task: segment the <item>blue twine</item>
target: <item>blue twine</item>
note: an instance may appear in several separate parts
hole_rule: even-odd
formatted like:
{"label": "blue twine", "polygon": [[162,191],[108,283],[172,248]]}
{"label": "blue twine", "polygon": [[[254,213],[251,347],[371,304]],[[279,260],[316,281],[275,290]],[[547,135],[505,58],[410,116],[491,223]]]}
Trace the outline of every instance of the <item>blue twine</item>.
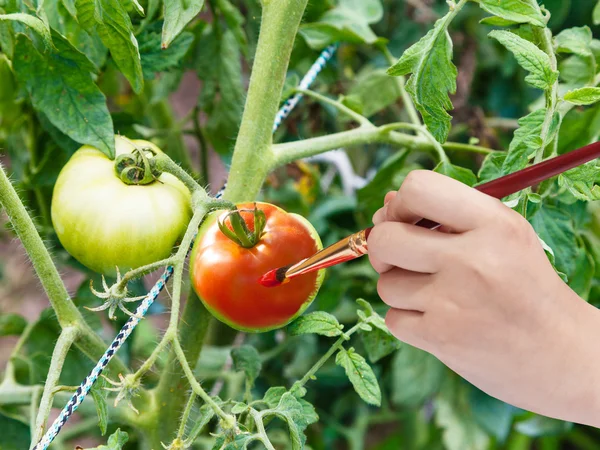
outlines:
{"label": "blue twine", "polygon": [[[103,371],[116,353],[133,331],[163,289],[173,273],[173,266],[168,266],[160,278],[148,293],[135,311],[135,316],[130,317],[96,365],[81,384],[40,441],[32,450],[46,450],[68,420],[81,404]],[[337,44],[333,44],[324,50],[301,81],[299,88],[305,90],[310,87],[327,63],[333,56],[337,48]],[[298,93],[285,102],[276,115],[273,128],[274,133],[303,97],[302,93]],[[226,183],[214,197],[219,199],[224,191]],[[193,244],[193,240],[187,253],[191,251]]]}

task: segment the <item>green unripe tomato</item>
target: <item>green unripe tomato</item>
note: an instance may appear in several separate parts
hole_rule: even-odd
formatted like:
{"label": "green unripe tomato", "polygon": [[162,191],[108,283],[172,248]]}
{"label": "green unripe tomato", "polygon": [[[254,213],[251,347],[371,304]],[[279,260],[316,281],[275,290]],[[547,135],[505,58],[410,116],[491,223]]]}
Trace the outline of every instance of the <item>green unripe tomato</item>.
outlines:
{"label": "green unripe tomato", "polygon": [[[144,185],[127,185],[119,179],[115,170],[114,162],[94,147],[85,145],[76,151],[60,172],[54,189],[51,211],[52,221],[60,242],[69,253],[82,264],[95,271],[110,276],[116,275],[116,266],[123,272],[168,257],[171,253],[175,244],[181,239],[191,218],[191,194],[184,184],[171,174],[163,173],[154,182]],[[142,140],[128,140],[116,135],[115,140],[116,156],[130,153],[135,148],[133,144],[143,148],[150,148],[157,153],[162,153],[160,149],[150,142]]]}

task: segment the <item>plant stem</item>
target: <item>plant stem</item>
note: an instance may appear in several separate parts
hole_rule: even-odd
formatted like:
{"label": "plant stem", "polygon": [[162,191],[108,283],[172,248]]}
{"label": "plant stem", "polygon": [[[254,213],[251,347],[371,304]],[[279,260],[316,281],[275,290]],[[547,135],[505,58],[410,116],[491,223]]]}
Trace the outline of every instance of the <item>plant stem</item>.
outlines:
{"label": "plant stem", "polygon": [[[181,366],[177,363],[177,357],[172,351],[167,364],[164,369],[155,392],[156,403],[159,409],[150,424],[151,438],[154,448],[161,448],[160,442],[170,442],[177,431],[179,425],[178,420],[181,414],[188,396],[190,384],[185,381]],[[195,365],[203,345],[205,336],[212,317],[192,290],[189,294],[179,325],[179,342],[184,349],[186,360]]]}
{"label": "plant stem", "polygon": [[254,420],[255,425],[260,436],[260,440],[265,446],[269,450],[275,450],[275,449],[269,439],[263,423],[263,415],[254,409],[250,409],[250,413]]}
{"label": "plant stem", "polygon": [[[388,143],[411,150],[433,151],[437,148],[431,141],[412,135],[391,131],[393,128],[414,127],[414,125],[402,123],[397,123],[374,128],[361,127],[351,130],[324,136],[286,143],[273,145],[274,159],[272,169],[296,160],[326,152],[334,149],[368,144],[377,142]],[[494,150],[472,145],[456,143],[449,143],[442,145],[442,149],[465,151],[486,154],[493,152]]]}
{"label": "plant stem", "polygon": [[349,108],[342,103],[313,91],[309,90],[300,89],[296,89],[295,92],[300,93],[306,96],[311,97],[324,104],[327,104],[334,107],[340,112],[353,119],[361,125],[366,126],[374,126],[367,118]]}
{"label": "plant stem", "polygon": [[[75,326],[79,329],[79,337],[75,344],[83,353],[95,361],[104,353],[106,345],[98,335],[90,328],[77,308],[71,300],[49,253],[37,231],[34,224],[9,180],[2,166],[0,164],[0,202],[4,207],[8,216],[28,255],[46,293],[60,325],[63,329],[68,327]],[[127,369],[120,359],[114,358],[110,365],[117,370],[126,373]]]}
{"label": "plant stem", "polygon": [[316,372],[320,369],[335,352],[340,349],[343,345],[349,338],[353,334],[359,329],[361,323],[358,323],[347,332],[342,335],[332,346],[311,368],[305,375],[302,379],[294,383],[294,384],[290,390],[291,392],[304,386],[307,382],[311,380]]}
{"label": "plant stem", "polygon": [[180,425],[177,436],[177,438],[182,439],[185,432],[185,428],[188,420],[196,398],[196,393],[192,392],[189,397],[187,405],[181,418]]}
{"label": "plant stem", "polygon": [[212,399],[201,386],[196,379],[189,365],[188,361],[179,341],[175,339],[173,346],[179,362],[181,364],[183,371],[188,379],[193,390],[204,402],[210,406],[213,410],[222,420],[229,421],[232,417],[224,412],[219,405],[215,403]]}
{"label": "plant stem", "polygon": [[44,388],[35,424],[35,430],[32,436],[32,448],[40,440],[44,432],[45,427],[52,405],[54,390],[60,376],[64,362],[69,350],[79,335],[79,329],[75,326],[70,326],[63,329],[54,348],[50,366]]}
{"label": "plant stem", "polygon": [[164,153],[155,158],[156,162],[156,168],[160,171],[169,173],[173,175],[183,182],[190,192],[193,193],[200,191],[204,192],[204,190],[196,180],[185,170]]}
{"label": "plant stem", "polygon": [[[556,110],[558,102],[558,88],[559,82],[558,78],[546,93],[546,109],[544,122],[543,122],[540,136],[542,140],[542,145],[535,155],[534,162],[536,164],[542,161],[544,157],[546,147],[550,144],[549,140],[549,134]],[[542,50],[547,53],[550,59],[550,66],[553,71],[557,71],[558,65],[557,60],[552,41],[552,31],[548,28],[533,27],[536,33],[541,38],[542,44]],[[535,1],[535,5],[541,13],[539,5]]]}
{"label": "plant stem", "polygon": [[237,202],[254,200],[258,193],[271,167],[273,157],[271,151],[273,125],[279,104],[294,40],[308,0],[263,0],[261,27],[243,116],[234,151],[228,184],[223,198]]}
{"label": "plant stem", "polygon": [[[417,111],[411,98],[406,90],[405,83],[406,81],[404,76],[399,76],[395,78],[400,94],[403,100],[404,107],[405,107],[411,121],[415,125],[422,125],[419,115]],[[382,46],[382,51],[387,61],[391,65],[395,65],[396,60],[387,47],[388,46]]]}

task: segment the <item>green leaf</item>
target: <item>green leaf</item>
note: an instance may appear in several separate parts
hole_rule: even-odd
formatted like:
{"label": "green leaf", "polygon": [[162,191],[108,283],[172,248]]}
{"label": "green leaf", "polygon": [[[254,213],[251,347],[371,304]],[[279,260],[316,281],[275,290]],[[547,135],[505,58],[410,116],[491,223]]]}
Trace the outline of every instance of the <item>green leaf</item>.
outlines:
{"label": "green leaf", "polygon": [[0,314],[0,337],[5,336],[17,336],[21,334],[27,325],[26,319],[19,315],[12,313],[7,314]]}
{"label": "green leaf", "polygon": [[13,13],[11,14],[0,14],[0,22],[8,20],[13,21],[17,21],[22,23],[36,31],[43,39],[47,50],[53,47],[52,39],[49,28],[43,21],[36,17],[28,14],[20,13]]}
{"label": "green leaf", "polygon": [[167,49],[161,49],[160,43],[161,37],[159,33],[146,30],[138,38],[141,61],[143,73],[145,79],[150,79],[154,78],[155,74],[178,66],[190,47],[194,39],[194,35],[189,32],[184,32],[179,35]]}
{"label": "green leaf", "polygon": [[600,88],[596,87],[586,87],[570,91],[564,95],[564,99],[569,102],[576,105],[590,105],[600,101]]}
{"label": "green leaf", "polygon": [[485,158],[480,169],[478,173],[479,184],[493,180],[505,175],[502,169],[505,160],[507,156],[507,152],[494,152],[488,154]]}
{"label": "green leaf", "polygon": [[495,30],[490,32],[489,36],[497,40],[510,51],[513,53],[518,63],[526,70],[531,73],[524,79],[532,86],[544,90],[550,89],[556,81],[559,73],[551,68],[550,57],[531,42],[526,40],[514,33],[502,30]]}
{"label": "green leaf", "polygon": [[102,389],[102,383],[100,383],[91,389],[90,393],[94,401],[95,406],[98,417],[98,425],[100,429],[102,435],[105,435],[107,431],[108,417],[108,408],[106,398],[106,391]]}
{"label": "green leaf", "polygon": [[521,410],[500,400],[490,396],[473,386],[469,386],[469,404],[477,423],[485,430],[494,436],[501,443],[505,442],[510,432],[514,418]]}
{"label": "green leaf", "polygon": [[531,218],[530,222],[540,237],[554,252],[556,264],[556,268],[561,272],[568,274],[573,273],[577,256],[577,242],[572,219],[569,214],[553,206],[545,205]]}
{"label": "green leaf", "polygon": [[598,1],[593,11],[593,21],[594,25],[599,25],[600,23],[600,1]]}
{"label": "green leaf", "polygon": [[[503,170],[504,174],[508,174],[526,167],[529,161],[541,147],[541,135],[543,123],[545,119],[546,109],[540,109],[529,114],[518,121],[520,128],[515,131],[513,139],[510,144],[508,154],[503,164]],[[551,142],[558,128],[558,124],[561,119],[556,112],[549,130],[547,142]]]}
{"label": "green leaf", "polygon": [[309,46],[315,49],[320,49],[334,42],[346,42],[356,44],[373,44],[378,41],[378,37],[369,26],[381,20],[383,16],[383,10],[380,0],[339,0],[338,6],[328,11],[320,18],[319,22],[301,25],[300,32]]}
{"label": "green leaf", "polygon": [[364,401],[372,405],[381,406],[381,393],[379,385],[373,371],[364,358],[360,355],[352,348],[346,350],[342,348],[337,354],[336,359],[336,364],[344,368],[347,375],[355,390]]}
{"label": "green leaf", "polygon": [[198,50],[195,56],[196,68],[199,78],[203,80],[204,84],[198,101],[201,108],[209,116],[205,128],[207,137],[217,152],[223,155],[228,154],[231,150],[237,134],[244,103],[244,94],[242,78],[241,56],[239,46],[233,33],[229,30],[219,35],[214,29],[208,28],[201,38],[202,45],[198,45]]}
{"label": "green leaf", "polygon": [[470,169],[458,166],[451,164],[449,161],[445,160],[439,163],[435,168],[434,171],[442,174],[457,180],[469,186],[474,186],[477,182],[477,177]]}
{"label": "green leaf", "polygon": [[7,416],[0,412],[0,430],[2,431],[0,434],[0,449],[5,450],[21,450],[29,448],[31,439],[29,426],[22,422],[13,418]]}
{"label": "green leaf", "polygon": [[412,74],[407,82],[406,87],[430,132],[441,143],[445,142],[449,134],[452,117],[446,112],[454,108],[448,94],[454,94],[456,90],[457,69],[452,62],[453,45],[447,30],[452,12],[445,17],[438,20],[432,29],[418,42],[406,50],[398,62],[388,69],[388,74],[394,76],[400,76]]}
{"label": "green leaf", "polygon": [[217,0],[216,6],[221,12],[229,28],[235,36],[238,43],[241,49],[246,50],[248,44],[246,34],[244,28],[245,18],[238,8],[228,0]]}
{"label": "green leaf", "polygon": [[86,450],[122,450],[125,443],[127,443],[129,439],[127,432],[122,432],[119,428],[108,439],[107,445],[101,445],[97,447],[88,449]]}
{"label": "green leaf", "polygon": [[435,394],[439,390],[445,374],[447,373],[444,365],[434,356],[424,351],[404,343],[401,350],[396,353],[393,359],[391,372],[392,394],[392,402],[397,405],[411,407],[419,406]]}
{"label": "green leaf", "polygon": [[528,23],[540,27],[546,27],[544,18],[539,9],[531,1],[525,0],[480,0],[480,4],[481,8],[490,13],[514,24],[519,23]]}
{"label": "green leaf", "polygon": [[162,33],[162,48],[167,48],[182,31],[188,23],[196,17],[200,12],[204,4],[204,0],[170,0],[164,2],[164,21]]}
{"label": "green leaf", "polygon": [[138,44],[133,32],[132,21],[120,0],[76,0],[77,18],[82,27],[90,33],[97,32],[104,44],[109,50],[117,66],[130,83],[134,91],[139,94],[142,90],[144,83]]}
{"label": "green leaf", "polygon": [[443,441],[447,450],[487,450],[490,440],[488,436],[477,422],[469,401],[469,387],[465,382],[454,376],[446,380],[440,393],[436,398],[434,402],[435,408],[435,422],[443,431]]}
{"label": "green leaf", "polygon": [[334,316],[323,311],[317,311],[312,313],[304,315],[300,317],[287,327],[290,335],[294,336],[302,334],[314,333],[330,337],[341,336],[343,327]]}
{"label": "green leaf", "polygon": [[389,331],[384,331],[377,327],[373,327],[372,331],[360,333],[368,357],[371,362],[375,363],[399,349],[402,345],[402,342],[389,333]]}
{"label": "green leaf", "polygon": [[400,96],[397,80],[389,76],[384,69],[367,66],[360,71],[357,75],[353,85],[348,91],[348,97],[356,97],[362,106],[360,113],[366,117],[370,117],[388,107],[396,102]]}
{"label": "green leaf", "polygon": [[394,152],[378,169],[377,172],[367,185],[357,191],[358,206],[369,221],[374,213],[383,205],[383,196],[386,192],[398,189],[406,175],[413,167],[405,167],[406,162],[409,152],[404,150]]}
{"label": "green leaf", "polygon": [[[289,392],[284,392],[280,397],[276,406],[261,413],[267,416],[273,415],[282,419],[287,423],[293,450],[303,450],[306,439],[304,432],[309,425],[318,421],[318,417],[313,406],[305,400],[298,398]],[[268,404],[272,404],[275,400],[275,396],[279,394],[283,388],[271,388],[268,392],[270,398]]]}
{"label": "green leaf", "polygon": [[538,437],[559,435],[565,433],[573,428],[573,424],[555,419],[537,415],[526,420],[519,422],[515,425],[515,429],[520,433],[530,437]]}
{"label": "green leaf", "polygon": [[596,66],[594,56],[582,57],[578,55],[573,55],[562,60],[559,65],[560,79],[570,86],[574,87],[587,85],[592,83],[595,74]]}
{"label": "green leaf", "polygon": [[583,110],[579,108],[573,108],[563,119],[558,138],[558,153],[560,154],[577,149],[596,141],[600,133],[600,103]]}
{"label": "green leaf", "polygon": [[236,371],[243,371],[250,386],[253,385],[260,372],[262,365],[259,353],[253,346],[245,345],[238,348],[234,348],[231,352],[234,367]]}
{"label": "green leaf", "polygon": [[581,297],[586,300],[588,300],[594,280],[594,276],[596,269],[596,263],[592,255],[588,251],[586,247],[579,247],[577,250],[577,258],[575,262],[575,268],[573,271],[568,277],[569,286]]}
{"label": "green leaf", "polygon": [[555,38],[557,45],[557,52],[562,53],[571,53],[586,57],[592,55],[590,47],[593,38],[592,33],[589,27],[584,26],[582,27],[576,27],[564,30],[558,34]]}
{"label": "green leaf", "polygon": [[591,201],[600,200],[600,187],[596,183],[600,183],[600,168],[597,161],[593,161],[568,171],[558,176],[559,187],[560,186],[566,189],[576,198],[583,201]]}
{"label": "green leaf", "polygon": [[22,34],[18,36],[13,66],[19,80],[25,84],[29,93],[34,107],[44,113],[53,125],[72,139],[80,143],[94,146],[112,158],[114,154],[114,134],[112,120],[107,107],[105,98],[93,81],[90,74],[95,69],[93,64],[64,38],[53,30],[52,35],[58,53],[40,55],[29,38]]}

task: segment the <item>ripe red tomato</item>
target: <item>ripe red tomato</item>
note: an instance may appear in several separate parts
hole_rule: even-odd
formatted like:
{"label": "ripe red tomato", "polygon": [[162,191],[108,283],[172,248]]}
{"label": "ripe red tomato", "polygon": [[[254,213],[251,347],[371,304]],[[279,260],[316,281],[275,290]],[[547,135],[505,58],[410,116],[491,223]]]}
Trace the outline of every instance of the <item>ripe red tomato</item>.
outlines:
{"label": "ripe red tomato", "polygon": [[[265,331],[283,327],[302,313],[314,299],[324,277],[324,270],[298,277],[277,288],[266,288],[259,284],[258,279],[269,270],[294,263],[311,255],[323,247],[316,231],[305,218],[285,211],[271,204],[258,202],[237,205],[243,220],[250,231],[255,232],[255,216],[252,211],[255,207],[264,212],[264,229],[253,246],[246,248],[225,235],[219,227],[219,222],[233,230],[227,211],[218,211],[209,216],[200,228],[190,259],[190,271],[193,288],[210,312],[221,321],[238,330],[254,332]],[[262,221],[256,220],[260,227]]]}

